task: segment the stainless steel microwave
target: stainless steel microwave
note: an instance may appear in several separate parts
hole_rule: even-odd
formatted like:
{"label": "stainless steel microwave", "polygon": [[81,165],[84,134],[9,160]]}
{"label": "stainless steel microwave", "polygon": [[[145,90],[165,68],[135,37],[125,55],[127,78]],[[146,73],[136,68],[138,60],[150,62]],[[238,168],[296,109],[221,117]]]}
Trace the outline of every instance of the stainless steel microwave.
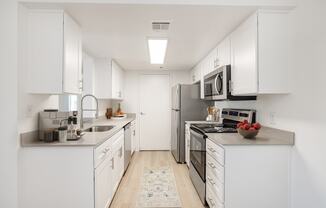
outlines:
{"label": "stainless steel microwave", "polygon": [[256,100],[256,96],[232,96],[230,87],[231,81],[231,65],[226,65],[221,67],[220,67],[208,74],[204,76],[204,94],[205,100]]}

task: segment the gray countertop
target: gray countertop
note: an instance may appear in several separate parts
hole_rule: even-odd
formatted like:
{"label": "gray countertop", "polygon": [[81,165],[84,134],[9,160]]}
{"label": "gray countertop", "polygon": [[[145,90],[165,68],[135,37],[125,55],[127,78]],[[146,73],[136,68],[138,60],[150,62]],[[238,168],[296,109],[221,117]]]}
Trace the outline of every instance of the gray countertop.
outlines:
{"label": "gray countertop", "polygon": [[121,130],[124,126],[134,120],[136,119],[135,114],[128,114],[128,117],[123,119],[117,120],[103,118],[97,119],[94,123],[90,124],[85,124],[85,129],[86,129],[92,126],[99,125],[97,126],[104,125],[114,125],[115,127],[109,131],[103,132],[85,132],[85,135],[82,136],[81,139],[74,141],[68,141],[63,143],[56,141],[57,142],[46,143],[42,141],[38,140],[38,132],[36,131],[21,134],[21,147],[40,147],[42,146],[47,147],[70,146],[98,146],[110,138],[116,133]]}
{"label": "gray countertop", "polygon": [[237,133],[208,133],[206,134],[211,141],[217,144],[222,145],[294,145],[294,132],[286,131],[268,127],[262,127],[258,134],[255,138],[251,139],[246,139]]}

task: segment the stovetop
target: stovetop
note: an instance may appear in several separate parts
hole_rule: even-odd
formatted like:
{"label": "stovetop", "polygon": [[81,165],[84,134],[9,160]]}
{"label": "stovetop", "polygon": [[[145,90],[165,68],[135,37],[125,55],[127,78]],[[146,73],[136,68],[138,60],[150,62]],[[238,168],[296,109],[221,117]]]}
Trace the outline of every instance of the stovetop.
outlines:
{"label": "stovetop", "polygon": [[237,131],[236,127],[233,125],[229,125],[221,123],[222,124],[192,124],[192,126],[193,126],[197,129],[204,133],[236,133]]}

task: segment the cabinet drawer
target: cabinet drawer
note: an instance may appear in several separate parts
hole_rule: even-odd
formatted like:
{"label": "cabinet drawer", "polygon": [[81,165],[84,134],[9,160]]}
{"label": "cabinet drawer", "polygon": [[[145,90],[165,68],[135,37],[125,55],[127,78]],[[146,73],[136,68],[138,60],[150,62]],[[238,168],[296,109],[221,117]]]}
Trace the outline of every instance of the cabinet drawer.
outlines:
{"label": "cabinet drawer", "polygon": [[94,153],[94,167],[96,168],[105,158],[109,156],[109,153],[113,151],[113,144],[116,143],[117,139],[122,135],[124,134],[124,133],[123,129],[109,138],[102,144],[99,146],[95,148]]}
{"label": "cabinet drawer", "polygon": [[217,197],[216,197],[214,193],[209,186],[206,186],[206,200],[210,208],[224,208],[224,204],[219,201]]}
{"label": "cabinet drawer", "polygon": [[107,141],[106,141],[94,150],[94,168],[95,168],[102,162],[107,158],[112,151],[112,140],[111,142],[109,138]]}
{"label": "cabinet drawer", "polygon": [[211,169],[208,169],[206,172],[206,186],[210,188],[212,190],[216,197],[220,202],[224,203],[224,184],[217,180],[216,176],[212,173]]}
{"label": "cabinet drawer", "polygon": [[206,141],[206,149],[207,153],[220,163],[223,167],[224,165],[224,149],[220,146],[215,144],[211,141],[208,138]]}
{"label": "cabinet drawer", "polygon": [[211,154],[206,153],[206,158],[207,162],[206,167],[207,170],[212,172],[212,173],[218,181],[224,184],[224,167],[221,165],[214,159],[209,155]]}

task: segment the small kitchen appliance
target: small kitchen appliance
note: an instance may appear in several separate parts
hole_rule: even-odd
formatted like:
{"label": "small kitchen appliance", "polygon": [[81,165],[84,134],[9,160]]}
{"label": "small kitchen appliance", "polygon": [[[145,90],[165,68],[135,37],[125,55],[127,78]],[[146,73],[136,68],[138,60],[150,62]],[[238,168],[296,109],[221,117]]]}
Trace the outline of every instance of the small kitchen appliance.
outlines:
{"label": "small kitchen appliance", "polygon": [[69,118],[72,120],[72,125],[74,125],[75,126],[71,129],[75,129],[77,124],[77,111],[66,111],[64,112],[56,110],[43,110],[45,111],[39,113],[39,120],[38,124],[39,128],[39,140],[47,142],[50,142],[59,140],[59,133],[58,129],[63,126],[67,126]]}
{"label": "small kitchen appliance", "polygon": [[246,120],[250,123],[254,123],[256,119],[256,110],[236,109],[231,109],[223,109],[221,114],[223,119],[222,123],[212,124],[192,124],[190,127],[190,164],[189,171],[190,177],[201,200],[203,204],[206,204],[206,140],[208,133],[237,133],[237,129],[236,127],[239,122]]}
{"label": "small kitchen appliance", "polygon": [[232,82],[231,81],[231,65],[226,65],[221,67],[220,67],[205,76],[204,77],[204,94],[205,100],[256,100],[256,96],[233,96],[231,93]]}

